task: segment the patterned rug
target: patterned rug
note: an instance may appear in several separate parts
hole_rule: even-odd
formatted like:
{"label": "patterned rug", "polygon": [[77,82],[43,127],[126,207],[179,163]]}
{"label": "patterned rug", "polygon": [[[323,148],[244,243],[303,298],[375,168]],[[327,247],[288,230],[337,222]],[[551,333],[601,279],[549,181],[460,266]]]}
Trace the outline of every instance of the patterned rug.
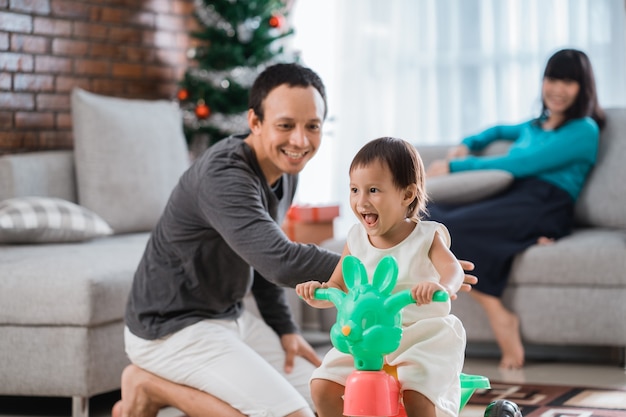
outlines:
{"label": "patterned rug", "polygon": [[495,400],[504,399],[515,402],[520,408],[524,417],[626,417],[626,390],[618,390],[564,386],[519,384],[521,385],[507,384],[491,381],[491,390],[477,390],[470,399],[468,404],[461,412],[460,417],[482,417],[487,405]]}

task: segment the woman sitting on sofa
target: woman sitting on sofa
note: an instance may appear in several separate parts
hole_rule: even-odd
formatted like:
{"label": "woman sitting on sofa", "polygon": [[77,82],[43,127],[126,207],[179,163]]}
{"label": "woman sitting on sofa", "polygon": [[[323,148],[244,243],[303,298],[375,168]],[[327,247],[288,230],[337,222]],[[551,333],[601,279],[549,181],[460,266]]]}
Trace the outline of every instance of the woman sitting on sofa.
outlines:
{"label": "woman sitting on sofa", "polygon": [[[549,59],[544,72],[542,87],[542,111],[539,117],[516,125],[498,125],[462,140],[461,144],[451,149],[446,160],[434,161],[427,170],[427,175],[434,176],[469,170],[490,169],[506,170],[514,176],[514,183],[505,191],[488,199],[461,205],[428,204],[429,219],[446,224],[452,236],[452,251],[461,259],[468,259],[475,263],[475,273],[480,279],[471,294],[486,312],[502,355],[500,364],[502,368],[514,369],[523,367],[524,353],[517,316],[502,305],[501,296],[505,289],[513,257],[536,243],[547,244],[570,233],[575,203],[596,160],[600,130],[605,126],[605,115],[598,103],[592,66],[586,54],[575,49],[564,49],[557,52]],[[469,152],[482,150],[493,141],[502,139],[512,141],[508,154],[493,156],[472,156]]]}

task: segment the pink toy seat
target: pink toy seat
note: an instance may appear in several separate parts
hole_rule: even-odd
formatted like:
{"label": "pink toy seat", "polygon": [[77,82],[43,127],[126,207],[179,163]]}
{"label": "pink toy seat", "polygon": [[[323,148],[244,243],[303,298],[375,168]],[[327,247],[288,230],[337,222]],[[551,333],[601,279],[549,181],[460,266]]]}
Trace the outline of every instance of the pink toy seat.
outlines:
{"label": "pink toy seat", "polygon": [[353,371],[347,380],[344,396],[344,415],[351,416],[394,416],[398,415],[399,409],[399,383],[394,377],[382,370],[380,371]]}

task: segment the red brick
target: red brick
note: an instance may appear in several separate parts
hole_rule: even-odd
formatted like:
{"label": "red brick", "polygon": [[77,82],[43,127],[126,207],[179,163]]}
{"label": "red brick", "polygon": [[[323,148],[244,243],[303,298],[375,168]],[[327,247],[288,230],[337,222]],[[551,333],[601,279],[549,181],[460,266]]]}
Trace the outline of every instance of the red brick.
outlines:
{"label": "red brick", "polygon": [[124,60],[125,55],[124,51],[126,48],[121,45],[112,44],[108,43],[91,43],[89,50],[89,56],[93,58],[104,58],[115,59],[116,61],[120,61]]}
{"label": "red brick", "polygon": [[33,21],[31,16],[21,14],[5,12],[0,12],[0,30],[10,32],[31,32],[33,27]]}
{"label": "red brick", "polygon": [[89,16],[90,16],[91,6],[81,1],[59,0],[51,0],[51,7],[52,15],[57,16],[76,19],[88,20]]}
{"label": "red brick", "polygon": [[194,12],[194,7],[193,0],[167,0],[171,5],[171,9],[175,14],[189,16]]}
{"label": "red brick", "polygon": [[46,113],[38,112],[40,113],[28,112],[17,112],[15,115],[15,122],[16,128],[21,129],[39,129],[54,128],[54,113]]}
{"label": "red brick", "polygon": [[0,92],[0,108],[7,109],[21,109],[30,110],[34,109],[34,98],[33,94],[22,93],[4,92]]}
{"label": "red brick", "polygon": [[25,148],[25,144],[29,139],[38,136],[34,133],[30,132],[25,132],[14,131],[10,132],[0,132],[0,152],[5,151],[10,151],[14,152],[21,149]]}
{"label": "red brick", "polygon": [[3,129],[7,128],[11,130],[14,126],[13,121],[14,112],[0,111],[0,127]]}
{"label": "red brick", "polygon": [[145,66],[145,74],[147,78],[156,79],[160,79],[164,80],[173,79],[174,70],[172,67],[160,66]]}
{"label": "red brick", "polygon": [[109,39],[114,42],[118,42],[128,44],[141,44],[143,34],[141,30],[132,28],[111,27],[109,33]]}
{"label": "red brick", "polygon": [[0,50],[8,50],[9,48],[9,34],[7,33],[0,33]]}
{"label": "red brick", "polygon": [[72,26],[70,21],[55,19],[39,17],[35,17],[34,22],[34,27],[33,32],[37,34],[44,34],[58,36],[71,36],[71,28]]}
{"label": "red brick", "polygon": [[14,90],[19,91],[31,91],[35,92],[46,91],[54,91],[54,80],[53,76],[49,75],[43,75],[27,74],[19,73],[14,75]]}
{"label": "red brick", "polygon": [[108,61],[94,60],[77,60],[75,63],[75,71],[77,74],[94,75],[104,75],[109,74],[110,70],[110,64]]}
{"label": "red brick", "polygon": [[8,8],[8,4],[9,0],[0,0],[0,8]]}
{"label": "red brick", "polygon": [[141,78],[144,74],[143,70],[145,66],[137,64],[113,63],[112,73],[115,77],[130,78]]}
{"label": "red brick", "polygon": [[104,25],[88,22],[82,22],[74,21],[73,24],[73,33],[74,37],[86,38],[95,39],[107,39],[108,35],[108,27]]}
{"label": "red brick", "polygon": [[159,82],[153,81],[148,81],[142,80],[137,82],[127,83],[126,90],[131,97],[139,97],[145,99],[155,99],[160,98],[157,88]]}
{"label": "red brick", "polygon": [[107,23],[121,24],[127,22],[130,16],[130,11],[123,9],[107,7],[93,7],[91,11],[90,17],[92,21],[99,21]]}
{"label": "red brick", "polygon": [[26,12],[33,12],[31,13],[46,15],[50,13],[50,7],[49,0],[11,0],[11,9]]}
{"label": "red brick", "polygon": [[12,82],[12,77],[11,73],[5,72],[0,72],[0,89],[5,90],[11,90]]}
{"label": "red brick", "polygon": [[15,53],[8,53],[0,53],[0,70],[12,71],[16,72],[20,71],[31,72],[33,69],[33,58],[31,55]]}
{"label": "red brick", "polygon": [[92,82],[92,91],[95,93],[107,95],[120,96],[124,92],[124,88],[125,82],[121,80],[111,79],[94,79]]}
{"label": "red brick", "polygon": [[14,34],[11,37],[11,50],[15,52],[21,52],[36,53],[40,54],[48,52],[49,50],[50,39],[45,37],[28,35]]}
{"label": "red brick", "polygon": [[71,129],[72,125],[72,122],[71,113],[57,113],[56,116],[56,127],[60,129]]}
{"label": "red brick", "polygon": [[71,149],[73,146],[73,141],[72,134],[71,130],[55,130],[51,131],[43,131],[39,133],[37,137],[38,139],[37,143],[39,149]]}
{"label": "red brick", "polygon": [[70,73],[72,70],[72,60],[68,58],[62,58],[51,56],[35,56],[35,71],[39,73]]}
{"label": "red brick", "polygon": [[38,94],[36,97],[37,109],[42,110],[70,110],[70,99],[69,95],[65,94]]}
{"label": "red brick", "polygon": [[144,63],[155,62],[155,58],[154,49],[140,46],[136,47],[131,46],[124,48],[126,61],[133,62],[142,62]]}
{"label": "red brick", "polygon": [[57,38],[52,41],[52,51],[54,55],[85,56],[89,50],[89,46],[88,42],[75,40],[63,39]]}
{"label": "red brick", "polygon": [[65,92],[69,92],[75,87],[79,87],[83,89],[89,90],[91,86],[91,80],[88,78],[79,78],[75,76],[60,76],[56,78],[56,92],[61,93]]}

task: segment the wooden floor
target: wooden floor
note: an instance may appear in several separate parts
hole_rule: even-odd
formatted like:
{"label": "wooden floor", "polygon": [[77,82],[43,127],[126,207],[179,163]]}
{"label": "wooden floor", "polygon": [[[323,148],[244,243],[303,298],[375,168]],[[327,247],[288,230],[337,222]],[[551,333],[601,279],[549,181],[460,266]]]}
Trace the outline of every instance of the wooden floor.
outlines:
{"label": "wooden floor", "polygon": [[[468,357],[465,363],[464,372],[488,377],[492,381],[518,383],[538,383],[626,389],[626,372],[623,365],[622,351],[596,349],[592,352],[584,350],[578,351],[572,350],[565,355],[561,349],[557,359],[551,360],[549,351],[538,348],[528,350],[529,358],[523,370],[517,371],[503,371],[498,368],[497,354],[495,347],[487,345],[483,346],[468,346]],[[67,399],[0,397],[0,417],[20,417],[27,416],[38,417],[71,416],[71,401]],[[120,396],[119,391],[92,398],[90,402],[90,417],[99,417],[110,416],[111,407]],[[158,417],[177,417],[181,415],[180,411],[169,408],[161,411]],[[319,345],[318,351],[322,356],[328,347]],[[542,357],[541,361],[532,357]]]}

